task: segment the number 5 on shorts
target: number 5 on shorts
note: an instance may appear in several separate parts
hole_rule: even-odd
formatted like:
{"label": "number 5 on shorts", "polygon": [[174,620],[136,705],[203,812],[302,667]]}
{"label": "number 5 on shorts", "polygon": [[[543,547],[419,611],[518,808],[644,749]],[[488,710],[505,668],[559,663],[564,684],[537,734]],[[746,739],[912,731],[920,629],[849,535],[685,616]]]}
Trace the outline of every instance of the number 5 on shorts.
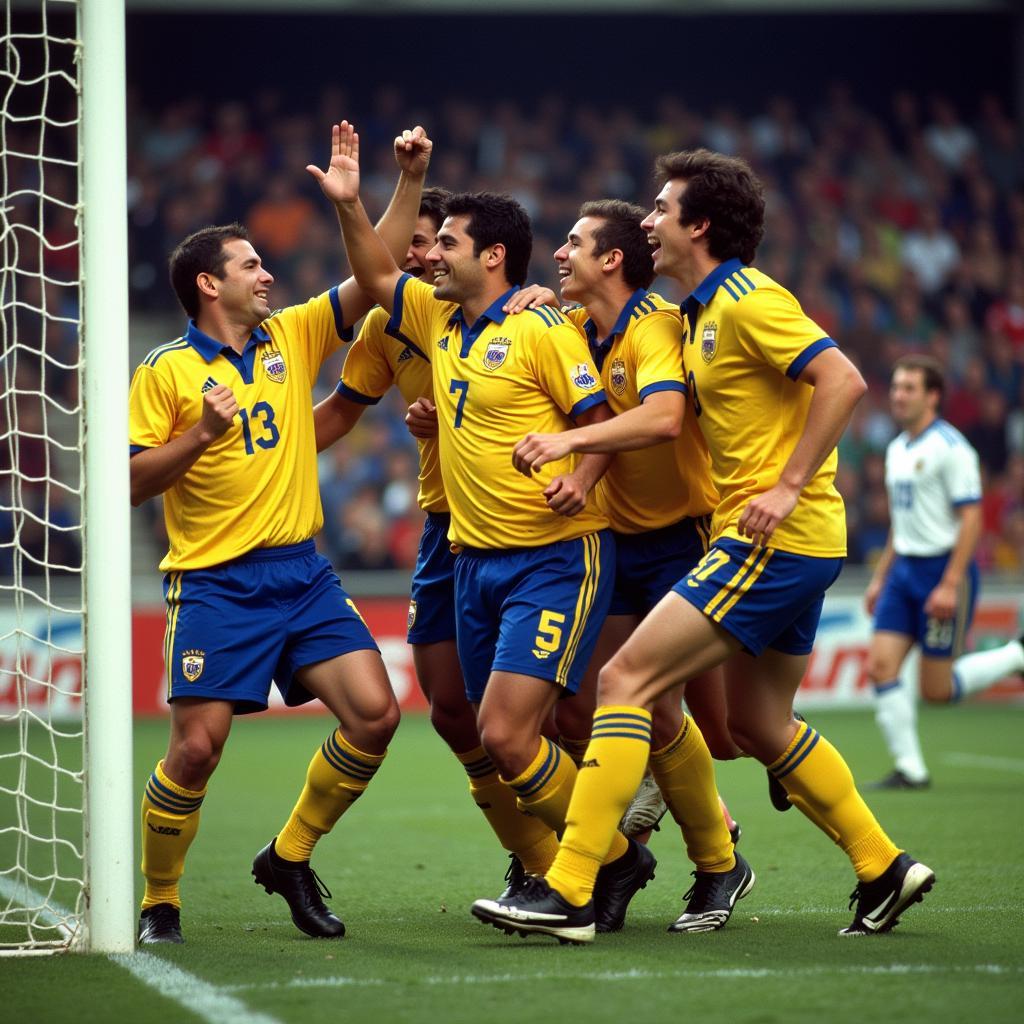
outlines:
{"label": "number 5 on shorts", "polygon": [[563,614],[547,610],[541,612],[538,628],[538,632],[535,641],[536,647],[548,654],[554,653],[559,649],[562,639],[562,625],[567,617]]}

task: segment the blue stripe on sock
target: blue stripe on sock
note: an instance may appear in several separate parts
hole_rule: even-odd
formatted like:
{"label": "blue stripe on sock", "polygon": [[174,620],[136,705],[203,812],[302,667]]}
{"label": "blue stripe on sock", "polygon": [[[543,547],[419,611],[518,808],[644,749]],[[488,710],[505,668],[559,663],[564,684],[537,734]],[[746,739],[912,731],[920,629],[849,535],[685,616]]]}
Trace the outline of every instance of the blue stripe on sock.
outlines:
{"label": "blue stripe on sock", "polygon": [[816,745],[821,735],[814,730],[808,730],[808,734],[813,734],[813,738],[798,758],[785,769],[774,773],[776,779],[780,780],[796,769],[807,757]]}
{"label": "blue stripe on sock", "polygon": [[874,684],[873,688],[876,695],[881,695],[901,687],[901,679],[896,679],[885,683]]}

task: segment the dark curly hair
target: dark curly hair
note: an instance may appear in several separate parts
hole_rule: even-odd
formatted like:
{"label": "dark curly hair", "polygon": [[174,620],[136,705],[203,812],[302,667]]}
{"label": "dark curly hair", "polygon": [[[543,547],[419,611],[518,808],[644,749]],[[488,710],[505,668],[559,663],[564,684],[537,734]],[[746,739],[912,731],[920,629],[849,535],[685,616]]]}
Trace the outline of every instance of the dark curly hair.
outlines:
{"label": "dark curly hair", "polygon": [[673,180],[684,180],[687,186],[680,199],[680,224],[693,225],[705,220],[710,223],[707,234],[709,255],[721,262],[737,257],[746,265],[753,263],[757,248],[764,236],[764,195],[761,183],[745,161],[701,148],[696,150],[672,153],[658,157],[656,161],[656,175],[661,183]]}

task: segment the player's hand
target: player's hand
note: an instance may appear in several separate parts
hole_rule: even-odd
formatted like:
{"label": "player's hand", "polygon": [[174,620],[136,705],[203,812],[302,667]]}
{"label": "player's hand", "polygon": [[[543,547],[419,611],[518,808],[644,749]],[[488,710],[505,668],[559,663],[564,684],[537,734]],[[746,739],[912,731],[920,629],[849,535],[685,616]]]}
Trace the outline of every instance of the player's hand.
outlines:
{"label": "player's hand", "polygon": [[551,434],[527,434],[513,449],[512,461],[516,470],[530,477],[533,472],[539,471],[545,464],[562,459],[572,452],[571,440],[568,436],[572,431],[566,431],[561,433]]}
{"label": "player's hand", "polygon": [[864,599],[864,605],[865,609],[869,615],[873,616],[883,585],[883,581],[872,579],[865,592]]}
{"label": "player's hand", "polygon": [[942,620],[948,620],[953,618],[957,609],[958,588],[953,584],[942,581],[932,590],[924,604],[924,611],[926,616]]}
{"label": "player's hand", "polygon": [[547,486],[543,492],[548,507],[561,516],[572,517],[584,509],[586,504],[587,490],[581,481],[573,474],[566,474],[557,477]]}
{"label": "player's hand", "polygon": [[800,490],[780,482],[768,491],[752,499],[744,509],[737,525],[740,536],[750,538],[755,545],[766,545],[778,526],[793,510],[799,498]]}
{"label": "player's hand", "polygon": [[399,167],[403,172],[414,177],[424,177],[428,168],[432,152],[433,144],[421,126],[417,126],[411,130],[407,129],[394,139],[395,157]]}
{"label": "player's hand", "polygon": [[332,126],[332,149],[329,167],[326,172],[314,165],[307,165],[306,169],[317,181],[325,196],[333,202],[354,202],[359,196],[359,138],[353,126],[347,120]]}
{"label": "player's hand", "polygon": [[535,308],[541,305],[551,305],[557,308],[559,304],[558,298],[552,290],[543,286],[534,284],[525,286],[514,293],[501,309],[507,314],[515,314],[527,309]]}
{"label": "player's hand", "polygon": [[436,407],[432,401],[426,397],[422,397],[408,407],[405,421],[410,434],[419,439],[428,439],[436,437],[438,432],[438,424]]}
{"label": "player's hand", "polygon": [[203,396],[203,409],[198,426],[200,440],[207,445],[219,438],[227,431],[240,408],[232,390],[224,385],[218,384]]}

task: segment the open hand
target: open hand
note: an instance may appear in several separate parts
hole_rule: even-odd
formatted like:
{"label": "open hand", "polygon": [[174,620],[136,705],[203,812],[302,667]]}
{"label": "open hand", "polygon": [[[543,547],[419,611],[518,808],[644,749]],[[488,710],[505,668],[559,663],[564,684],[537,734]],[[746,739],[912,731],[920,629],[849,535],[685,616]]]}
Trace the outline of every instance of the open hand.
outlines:
{"label": "open hand", "polygon": [[334,203],[353,202],[359,198],[359,138],[353,126],[347,120],[332,126],[332,149],[329,167],[326,172],[314,165],[307,165],[306,169],[317,181],[325,196]]}

